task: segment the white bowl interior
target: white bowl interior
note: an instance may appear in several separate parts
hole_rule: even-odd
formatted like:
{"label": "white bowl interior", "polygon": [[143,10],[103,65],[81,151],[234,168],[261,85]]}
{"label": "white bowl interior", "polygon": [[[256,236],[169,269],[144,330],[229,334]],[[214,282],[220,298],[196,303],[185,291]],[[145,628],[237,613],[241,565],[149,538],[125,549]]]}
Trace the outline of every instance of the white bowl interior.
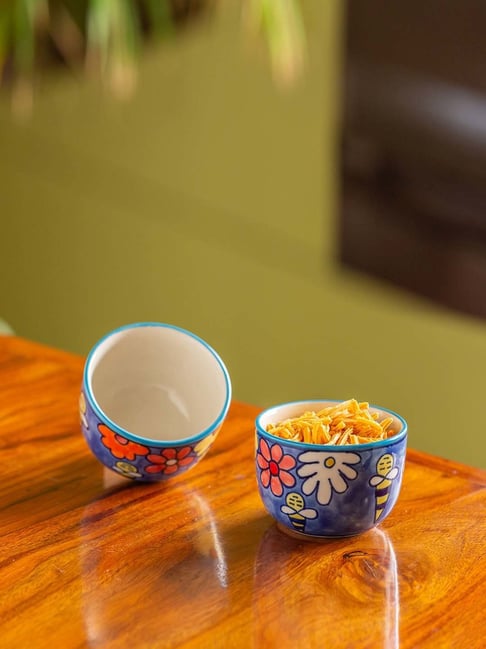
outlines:
{"label": "white bowl interior", "polygon": [[87,366],[87,382],[93,397],[101,411],[118,426],[135,435],[154,440],[178,440],[194,436],[206,430],[221,416],[229,398],[229,380],[221,362],[212,350],[199,340],[188,333],[169,326],[146,325],[123,329],[110,335],[98,345],[92,354]]}
{"label": "white bowl interior", "polygon": [[[313,411],[317,412],[325,407],[337,404],[333,401],[309,401],[305,402],[298,402],[280,405],[271,408],[262,414],[259,421],[264,431],[269,424],[276,424],[290,418],[298,417],[307,411]],[[402,430],[403,426],[402,422],[390,412],[371,407],[369,411],[379,413],[380,420],[386,417],[393,417],[393,421],[390,427],[394,429],[397,434]]]}

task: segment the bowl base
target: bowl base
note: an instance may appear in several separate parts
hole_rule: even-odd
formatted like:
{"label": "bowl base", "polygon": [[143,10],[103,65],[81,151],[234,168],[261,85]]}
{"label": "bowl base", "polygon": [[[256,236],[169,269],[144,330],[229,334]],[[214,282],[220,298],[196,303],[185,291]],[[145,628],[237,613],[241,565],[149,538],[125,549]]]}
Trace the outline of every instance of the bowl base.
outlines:
{"label": "bowl base", "polygon": [[351,534],[335,535],[331,536],[319,535],[314,535],[308,534],[294,530],[281,523],[277,522],[276,525],[279,530],[294,539],[308,541],[325,543],[333,540],[337,540],[356,536],[365,532],[366,531]]}

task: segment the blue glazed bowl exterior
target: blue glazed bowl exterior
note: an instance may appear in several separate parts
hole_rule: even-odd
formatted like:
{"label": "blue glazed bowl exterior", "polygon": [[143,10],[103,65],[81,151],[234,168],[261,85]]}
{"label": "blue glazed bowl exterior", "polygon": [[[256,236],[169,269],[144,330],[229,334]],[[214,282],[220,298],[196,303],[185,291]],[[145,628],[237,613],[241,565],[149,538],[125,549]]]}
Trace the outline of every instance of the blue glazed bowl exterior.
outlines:
{"label": "blue glazed bowl exterior", "polygon": [[[390,513],[399,495],[405,462],[407,437],[407,424],[399,415],[385,409],[370,407],[386,414],[392,414],[401,425],[401,430],[393,437],[375,443],[339,446],[309,444],[284,440],[265,431],[260,422],[263,413],[256,419],[256,453],[255,458],[258,489],[265,508],[281,527],[311,537],[335,537],[356,535],[368,530],[382,522]],[[319,401],[320,407],[332,401]]]}
{"label": "blue glazed bowl exterior", "polygon": [[128,478],[140,481],[163,481],[180,474],[193,467],[207,452],[216,438],[221,427],[222,422],[198,436],[185,440],[166,442],[151,442],[126,433],[122,434],[112,423],[99,416],[94,409],[83,386],[79,402],[82,433],[90,449],[97,459],[107,467]]}

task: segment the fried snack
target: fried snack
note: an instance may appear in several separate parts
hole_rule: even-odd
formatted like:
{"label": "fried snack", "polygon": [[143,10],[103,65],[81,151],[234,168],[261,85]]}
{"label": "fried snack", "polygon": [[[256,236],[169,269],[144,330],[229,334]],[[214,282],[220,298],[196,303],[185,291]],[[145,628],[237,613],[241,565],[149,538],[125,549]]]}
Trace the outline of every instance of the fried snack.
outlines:
{"label": "fried snack", "polygon": [[334,445],[362,444],[386,439],[397,433],[389,428],[393,421],[393,417],[387,417],[378,422],[378,413],[370,411],[368,402],[358,402],[354,398],[340,403],[326,407],[317,412],[313,411],[307,411],[298,417],[290,418],[276,424],[269,424],[266,429],[270,434],[289,440],[308,443]]}

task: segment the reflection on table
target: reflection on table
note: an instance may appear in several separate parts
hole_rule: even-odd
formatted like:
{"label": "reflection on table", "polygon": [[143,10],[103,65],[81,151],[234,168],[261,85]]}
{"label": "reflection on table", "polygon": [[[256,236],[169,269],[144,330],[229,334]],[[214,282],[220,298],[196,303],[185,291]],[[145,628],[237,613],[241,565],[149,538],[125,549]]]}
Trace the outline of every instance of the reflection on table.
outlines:
{"label": "reflection on table", "polygon": [[[267,531],[261,542],[255,562],[253,608],[254,646],[299,646],[299,642],[304,636],[308,649],[321,649],[325,647],[373,647],[387,649],[399,649],[399,592],[397,564],[393,543],[385,531],[375,528],[352,542],[360,548],[348,552],[341,539],[318,542],[298,541],[286,536],[274,526]],[[369,619],[367,626],[352,625],[352,620],[363,613],[364,608]],[[338,561],[336,557],[339,546],[344,547]],[[314,555],[309,562],[309,551]]]}
{"label": "reflection on table", "polygon": [[[196,636],[217,623],[228,607],[227,585],[228,581],[226,558],[212,511],[204,497],[196,490],[181,485],[173,489],[178,508],[183,507],[185,515],[175,527],[170,506],[167,510],[167,528],[157,530],[147,513],[146,503],[142,513],[135,505],[125,512],[116,507],[112,510],[105,510],[101,502],[96,501],[85,508],[79,531],[79,547],[81,567],[83,609],[87,640],[90,647],[106,647],[121,635],[133,638],[134,646],[139,646],[137,639],[144,638],[144,646],[168,646]],[[107,481],[113,486],[113,478],[106,476]]]}

